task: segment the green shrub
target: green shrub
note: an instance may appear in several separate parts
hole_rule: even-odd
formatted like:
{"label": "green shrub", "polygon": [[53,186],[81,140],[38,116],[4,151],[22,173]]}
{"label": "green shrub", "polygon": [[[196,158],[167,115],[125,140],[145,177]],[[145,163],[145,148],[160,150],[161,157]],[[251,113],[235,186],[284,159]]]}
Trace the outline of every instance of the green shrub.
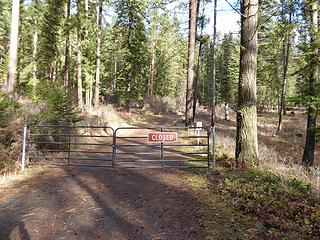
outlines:
{"label": "green shrub", "polygon": [[19,103],[16,100],[8,98],[7,94],[3,93],[0,93],[0,125],[3,126],[7,124],[9,122],[17,118],[21,115],[21,107]]}

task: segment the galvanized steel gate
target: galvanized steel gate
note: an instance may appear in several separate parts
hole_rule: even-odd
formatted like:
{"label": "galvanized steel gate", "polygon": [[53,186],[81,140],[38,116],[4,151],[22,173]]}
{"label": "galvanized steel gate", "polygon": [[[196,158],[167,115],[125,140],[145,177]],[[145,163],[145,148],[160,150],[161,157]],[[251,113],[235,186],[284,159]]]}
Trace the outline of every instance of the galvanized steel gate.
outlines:
{"label": "galvanized steel gate", "polygon": [[[125,168],[140,168],[144,169],[155,168],[207,168],[211,165],[210,156],[210,130],[205,127],[121,127],[114,129],[108,126],[71,126],[49,125],[36,125],[24,127],[24,141],[22,161],[22,166],[30,164],[39,165],[76,166],[103,167],[114,168],[118,169]],[[154,143],[148,142],[147,135],[150,131],[157,132],[177,132],[178,138],[177,142],[171,143],[164,142]]]}

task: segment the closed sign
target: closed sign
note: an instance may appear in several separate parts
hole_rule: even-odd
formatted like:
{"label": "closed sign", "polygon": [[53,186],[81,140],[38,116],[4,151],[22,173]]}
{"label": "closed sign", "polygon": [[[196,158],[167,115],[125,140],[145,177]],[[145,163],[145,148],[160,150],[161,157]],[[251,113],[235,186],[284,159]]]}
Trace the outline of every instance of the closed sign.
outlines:
{"label": "closed sign", "polygon": [[154,142],[152,143],[163,142],[176,142],[177,140],[177,132],[149,132],[148,135],[148,142]]}

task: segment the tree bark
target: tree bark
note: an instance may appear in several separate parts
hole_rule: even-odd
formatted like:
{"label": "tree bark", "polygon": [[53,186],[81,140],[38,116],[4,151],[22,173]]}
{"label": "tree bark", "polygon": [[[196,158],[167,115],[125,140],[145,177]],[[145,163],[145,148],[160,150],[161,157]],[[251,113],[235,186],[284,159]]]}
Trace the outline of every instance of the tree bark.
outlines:
{"label": "tree bark", "polygon": [[241,166],[246,165],[255,165],[259,164],[258,157],[257,120],[257,111],[256,102],[257,104],[256,87],[257,61],[257,51],[258,47],[257,40],[258,6],[258,0],[241,0],[241,34],[240,65],[240,69],[238,91],[237,127],[236,146],[236,153],[235,153],[237,164]]}
{"label": "tree bark", "polygon": [[[212,61],[213,63],[212,68],[213,66],[212,73],[212,86],[211,113],[211,127],[214,127],[215,125],[215,119],[216,91],[216,42],[217,34],[216,30],[217,12],[217,0],[214,0],[214,14],[213,33],[213,37],[212,52],[213,57]],[[213,131],[216,131],[214,130],[216,129],[212,128]],[[215,135],[214,132],[211,134]]]}
{"label": "tree bark", "polygon": [[[288,76],[288,72],[289,58],[290,52],[291,36],[290,32],[285,35],[285,39],[283,43],[283,78],[281,90],[279,111],[278,114],[279,114],[278,127],[277,132],[280,132],[282,129],[282,120],[283,116],[285,113],[285,103],[286,89]],[[289,17],[289,22],[287,23],[291,24],[292,20],[292,14],[290,10]]]}
{"label": "tree bark", "polygon": [[15,83],[16,76],[17,62],[18,40],[19,22],[19,20],[20,0],[12,0],[12,7],[11,26],[10,39],[9,58],[8,73],[7,90],[9,94],[9,95],[13,96]]}
{"label": "tree bark", "polygon": [[[85,79],[86,87],[85,91],[86,105],[87,109],[91,109],[92,102],[90,96],[90,85],[91,77],[86,70],[85,75]],[[89,42],[89,28],[88,24],[89,20],[89,1],[87,0],[85,0],[85,37],[84,35],[85,41],[85,45],[88,46]],[[88,56],[85,56],[86,59],[88,59]]]}
{"label": "tree bark", "polygon": [[36,17],[34,21],[35,25],[35,29],[36,28],[33,35],[33,57],[32,72],[33,80],[36,80],[37,78],[37,64],[36,57],[37,51],[38,37],[37,24],[38,26],[37,21],[37,20]]}
{"label": "tree bark", "polygon": [[[317,122],[316,110],[312,104],[310,104],[308,110],[307,128],[306,135],[306,141],[302,161],[305,166],[314,166],[314,155],[316,139],[316,120]],[[318,63],[317,61],[319,50],[318,48],[314,48],[313,57],[311,64],[310,64],[313,68],[312,72],[309,79],[309,96],[316,96],[317,92],[316,91],[316,87],[318,76]],[[316,0],[312,2],[311,18],[310,29],[311,44],[315,43],[317,39],[318,27],[318,5]]]}
{"label": "tree bark", "polygon": [[[64,86],[66,90],[69,86],[69,77],[70,79],[69,73],[69,69],[70,55],[71,47],[70,40],[70,36],[69,29],[66,37],[65,50],[65,54],[64,71]],[[71,0],[68,0],[67,3],[67,16],[66,16],[68,21],[69,21],[71,10]]]}
{"label": "tree bark", "polygon": [[189,127],[192,123],[192,107],[193,95],[193,91],[194,65],[195,43],[196,34],[197,14],[197,1],[199,0],[190,0],[189,3],[189,28],[188,49],[188,62],[187,77],[186,98],[186,104],[185,121],[185,125]]}
{"label": "tree bark", "polygon": [[156,45],[156,41],[155,38],[152,42],[151,58],[150,73],[150,78],[148,86],[148,98],[153,100],[154,98],[154,86],[156,75],[156,68],[155,64],[156,54],[156,48],[155,50]]}
{"label": "tree bark", "polygon": [[97,11],[97,17],[96,36],[97,36],[96,43],[96,63],[95,88],[95,92],[94,105],[96,109],[99,105],[100,85],[100,68],[101,52],[100,54],[101,48],[101,38],[102,18],[102,5],[103,1],[101,0],[99,1],[99,5]]}
{"label": "tree bark", "polygon": [[113,92],[114,96],[116,96],[117,88],[117,57],[114,62],[114,72],[113,87]]}
{"label": "tree bark", "polygon": [[[198,97],[198,84],[200,76],[200,71],[202,63],[202,53],[203,39],[204,19],[204,3],[203,5],[201,17],[201,22],[200,39],[198,57],[198,62],[196,72],[196,76],[194,84],[194,90],[193,103],[192,122],[194,122],[196,115],[196,109]],[[199,7],[200,0],[198,0],[198,7],[196,8],[200,8]]]}
{"label": "tree bark", "polygon": [[78,93],[78,106],[82,111],[83,109],[83,104],[82,85],[82,68],[81,70],[82,64],[81,43],[81,26],[80,7],[80,0],[78,0],[77,3],[77,12],[78,10],[77,16],[78,20],[77,33],[77,75]]}

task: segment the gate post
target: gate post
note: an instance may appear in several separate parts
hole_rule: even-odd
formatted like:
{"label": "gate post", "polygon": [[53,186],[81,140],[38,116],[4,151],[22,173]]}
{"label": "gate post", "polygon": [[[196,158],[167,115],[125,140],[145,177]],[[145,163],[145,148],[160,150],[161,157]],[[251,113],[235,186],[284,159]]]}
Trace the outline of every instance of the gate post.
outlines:
{"label": "gate post", "polygon": [[215,151],[216,153],[215,144],[215,126],[212,126],[211,129],[212,142],[212,163],[210,164],[210,168],[214,171],[216,171],[216,162]]}
{"label": "gate post", "polygon": [[21,167],[21,168],[22,173],[25,169],[26,155],[26,148],[27,132],[27,126],[25,125],[23,129],[23,141],[22,152]]}
{"label": "gate post", "polygon": [[[163,151],[163,143],[162,140],[160,144],[161,144],[160,150],[161,156],[161,166],[163,169],[164,165],[164,161],[163,163],[164,158]],[[161,128],[161,134],[163,132],[163,128]]]}
{"label": "gate post", "polygon": [[112,168],[116,167],[115,166],[116,156],[116,134],[117,128],[115,131],[112,127],[113,136],[113,140],[112,153]]}
{"label": "gate post", "polygon": [[70,165],[70,157],[71,151],[70,153],[71,149],[71,130],[70,126],[66,126],[68,127],[68,165]]}

